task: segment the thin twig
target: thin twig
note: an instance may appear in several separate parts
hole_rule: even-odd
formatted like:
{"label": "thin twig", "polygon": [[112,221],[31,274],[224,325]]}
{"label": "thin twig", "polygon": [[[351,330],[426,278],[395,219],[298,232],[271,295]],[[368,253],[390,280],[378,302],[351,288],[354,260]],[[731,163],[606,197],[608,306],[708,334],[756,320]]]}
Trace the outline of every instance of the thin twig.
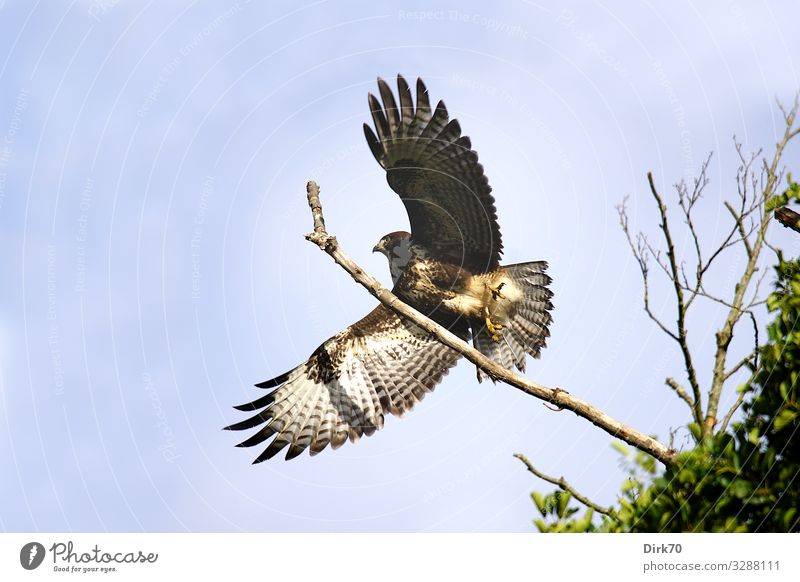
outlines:
{"label": "thin twig", "polygon": [[694,402],[685,390],[675,379],[669,377],[665,379],[665,384],[674,390],[679,397],[683,400],[689,405],[690,409],[694,410]]}
{"label": "thin twig", "polygon": [[[643,297],[644,309],[649,318],[667,335],[677,342],[678,336],[664,324],[652,311],[650,307],[649,296],[649,270],[647,258],[648,258],[648,244],[645,237],[641,234],[637,239],[637,244],[634,244],[628,225],[628,221],[625,203],[627,199],[621,204],[617,206],[620,224],[631,249],[633,255],[639,266],[643,281]],[[656,257],[656,262],[661,263]]]}
{"label": "thin twig", "polygon": [[748,257],[752,256],[753,251],[748,240],[748,234],[744,225],[742,218],[728,201],[724,201],[724,205],[732,216],[739,231],[743,245],[744,246]]}
{"label": "thin twig", "polygon": [[517,453],[513,455],[524,463],[528,470],[537,477],[552,484],[557,486],[562,490],[572,495],[578,501],[587,507],[612,518],[616,519],[616,514],[611,508],[607,508],[599,505],[581,494],[562,477],[556,478],[547,475],[536,469],[524,455]]}
{"label": "thin twig", "polygon": [[731,407],[723,419],[719,430],[720,434],[725,433],[730,422],[736,410],[741,406],[743,402],[745,397],[746,391],[741,391],[738,396],[735,402]]}
{"label": "thin twig", "polygon": [[[692,212],[695,205],[702,196],[703,191],[709,182],[707,175],[707,170],[711,160],[712,154],[709,155],[702,164],[698,176],[694,181],[694,187],[690,195],[684,180],[675,186],[679,196],[679,204],[684,213],[685,221],[689,229],[694,245],[697,262],[696,267],[696,282],[698,286],[702,278],[703,262],[699,236],[695,227]],[[691,297],[687,303],[687,309],[689,304],[695,297]],[[684,274],[684,279],[688,285]]]}
{"label": "thin twig", "polygon": [[306,235],[306,239],[316,244],[329,255],[359,283],[388,308],[419,326],[442,343],[458,352],[494,380],[504,382],[530,395],[575,413],[615,437],[651,455],[666,465],[672,464],[676,452],[653,438],[613,418],[606,413],[560,388],[551,388],[518,376],[485,356],[451,332],[402,301],[361,268],[342,251],[335,237],[329,235],[325,229],[318,187],[313,181],[307,184],[308,201],[313,214],[317,208],[320,216],[314,218],[315,232]]}
{"label": "thin twig", "polygon": [[746,356],[735,365],[729,370],[725,374],[724,378],[726,380],[732,376],[748,363],[752,363],[757,356],[757,350],[756,352],[751,353]]}

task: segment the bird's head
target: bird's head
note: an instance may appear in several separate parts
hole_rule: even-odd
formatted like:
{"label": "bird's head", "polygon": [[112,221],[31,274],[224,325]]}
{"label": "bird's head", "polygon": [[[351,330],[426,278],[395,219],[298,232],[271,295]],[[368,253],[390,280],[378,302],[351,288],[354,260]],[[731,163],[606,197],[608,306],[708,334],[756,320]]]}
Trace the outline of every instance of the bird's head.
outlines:
{"label": "bird's head", "polygon": [[397,255],[398,251],[401,253],[406,250],[410,244],[410,233],[402,231],[397,231],[388,234],[381,238],[379,242],[373,247],[373,252],[379,252],[385,256],[391,261],[393,255]]}
{"label": "bird's head", "polygon": [[384,255],[388,259],[393,282],[396,283],[398,278],[409,262],[411,255],[411,234],[403,231],[397,231],[386,235],[373,247],[373,252],[379,252]]}

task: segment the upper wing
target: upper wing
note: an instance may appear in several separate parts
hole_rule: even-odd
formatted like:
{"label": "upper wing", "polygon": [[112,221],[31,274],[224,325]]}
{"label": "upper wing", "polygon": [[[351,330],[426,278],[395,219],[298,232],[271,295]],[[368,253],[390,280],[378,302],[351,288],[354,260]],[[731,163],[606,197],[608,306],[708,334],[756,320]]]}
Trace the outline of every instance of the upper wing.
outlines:
{"label": "upper wing", "polygon": [[253,436],[237,446],[248,447],[260,444],[273,435],[278,435],[256,459],[255,464],[272,457],[288,445],[287,460],[297,456],[310,446],[311,455],[317,454],[329,444],[338,449],[349,437],[353,443],[363,434],[370,435],[383,426],[384,412],[401,415],[432,390],[460,357],[459,353],[443,345],[413,323],[403,320],[382,304],[365,317],[322,344],[305,363],[282,375],[256,386],[275,389],[253,402],[235,407],[242,411],[262,410],[247,420],[228,426],[226,430],[241,430],[263,425]]}
{"label": "upper wing", "polygon": [[387,83],[377,79],[383,106],[369,93],[369,102],[377,135],[364,123],[365,136],[376,159],[387,171],[387,180],[392,189],[400,195],[409,216],[413,240],[475,272],[493,271],[499,264],[502,248],[494,201],[488,181],[467,136],[462,136],[457,119],[450,120],[444,104],[441,100],[432,113],[426,88],[421,79],[417,80],[416,109],[412,102],[411,92],[404,78],[398,74],[399,108]]}

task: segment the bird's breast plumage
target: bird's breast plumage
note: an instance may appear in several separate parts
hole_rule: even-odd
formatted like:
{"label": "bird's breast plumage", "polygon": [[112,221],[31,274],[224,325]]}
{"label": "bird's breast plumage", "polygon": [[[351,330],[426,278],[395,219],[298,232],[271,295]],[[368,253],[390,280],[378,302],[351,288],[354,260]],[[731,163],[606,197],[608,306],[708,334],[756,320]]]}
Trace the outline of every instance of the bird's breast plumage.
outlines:
{"label": "bird's breast plumage", "polygon": [[435,259],[431,255],[425,248],[418,245],[412,245],[410,256],[405,267],[396,282],[395,287],[395,293],[405,301],[424,312],[429,313],[437,308],[445,301],[451,299],[462,292],[471,275],[459,265]]}

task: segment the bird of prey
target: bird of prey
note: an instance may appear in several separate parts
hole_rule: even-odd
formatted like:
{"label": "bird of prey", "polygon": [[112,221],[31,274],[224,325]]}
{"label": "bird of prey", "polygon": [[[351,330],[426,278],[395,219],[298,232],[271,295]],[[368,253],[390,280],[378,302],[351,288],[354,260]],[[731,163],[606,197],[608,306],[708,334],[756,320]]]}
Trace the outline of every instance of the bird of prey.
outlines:
{"label": "bird of prey", "polygon": [[[397,76],[398,101],[385,81],[377,79],[381,102],[372,94],[367,95],[375,130],[364,124],[365,138],[375,158],[385,170],[389,187],[400,196],[408,215],[411,232],[393,232],[383,237],[372,250],[387,257],[396,296],[465,340],[471,340],[477,350],[507,368],[524,371],[526,354],[538,358],[549,334],[551,295],[545,261],[500,266],[502,247],[494,200],[487,178],[468,137],[462,135],[458,121],[450,118],[442,100],[432,109],[426,87],[420,78],[416,84],[416,100],[403,76]],[[253,447],[275,437],[253,463],[270,459],[287,446],[286,460],[294,458],[308,448],[313,456],[330,445],[335,448],[382,428],[385,414],[403,415],[440,382],[461,355],[381,304],[363,318],[321,344],[304,363],[257,386],[270,392],[236,409],[255,413],[252,417],[225,428],[232,430],[258,429],[238,447]],[[478,381],[485,376],[479,369]]]}

